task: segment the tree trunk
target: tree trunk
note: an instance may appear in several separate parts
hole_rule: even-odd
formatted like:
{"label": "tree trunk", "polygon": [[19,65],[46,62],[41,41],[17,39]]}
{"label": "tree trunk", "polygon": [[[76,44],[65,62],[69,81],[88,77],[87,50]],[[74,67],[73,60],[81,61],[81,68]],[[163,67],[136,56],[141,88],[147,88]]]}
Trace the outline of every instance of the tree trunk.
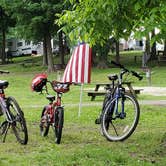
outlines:
{"label": "tree trunk", "polygon": [[48,33],[46,37],[47,52],[48,68],[48,72],[53,72],[54,70],[53,57],[51,43],[51,35]]}
{"label": "tree trunk", "polygon": [[6,55],[5,51],[6,45],[6,36],[5,31],[2,27],[2,57],[1,55],[2,60],[2,64],[5,64],[6,62]]}
{"label": "tree trunk", "polygon": [[156,59],[157,58],[156,55],[156,42],[154,42],[151,48],[151,59]]}
{"label": "tree trunk", "polygon": [[92,65],[95,66],[97,65],[97,60],[96,62],[97,58],[97,54],[95,49],[94,48],[93,46],[92,51]]}
{"label": "tree trunk", "polygon": [[62,65],[65,65],[64,56],[64,50],[63,39],[63,35],[62,31],[60,31],[59,36],[59,49],[60,57],[60,61]]}
{"label": "tree trunk", "polygon": [[164,54],[166,57],[166,39],[164,42]]}
{"label": "tree trunk", "polygon": [[145,49],[145,51],[147,55],[150,55],[150,42],[149,33],[146,38]]}
{"label": "tree trunk", "polygon": [[44,36],[43,43],[43,66],[47,66],[48,64],[47,53],[47,49],[46,36]]}
{"label": "tree trunk", "polygon": [[108,68],[107,61],[107,54],[104,50],[105,48],[104,47],[100,47],[100,49],[98,53],[99,53],[99,61],[97,67],[98,68],[102,69],[107,68]]}
{"label": "tree trunk", "polygon": [[[156,42],[154,42],[151,48],[151,59],[156,59]],[[155,37],[155,30],[153,30],[152,33],[152,38]]]}
{"label": "tree trunk", "polygon": [[0,44],[0,61],[2,58],[2,46]]}
{"label": "tree trunk", "polygon": [[117,63],[120,63],[120,59],[119,48],[119,40],[116,40],[116,58],[115,58]]}

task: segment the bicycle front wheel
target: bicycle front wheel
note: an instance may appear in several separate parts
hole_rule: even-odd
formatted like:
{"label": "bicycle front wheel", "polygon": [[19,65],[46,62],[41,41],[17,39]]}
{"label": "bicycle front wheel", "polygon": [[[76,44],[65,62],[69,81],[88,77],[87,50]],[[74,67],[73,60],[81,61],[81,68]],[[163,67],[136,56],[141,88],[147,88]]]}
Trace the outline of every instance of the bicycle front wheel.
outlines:
{"label": "bicycle front wheel", "polygon": [[62,135],[62,132],[64,120],[64,109],[60,107],[56,109],[54,116],[54,121],[55,135],[55,142],[58,144],[60,144]]}
{"label": "bicycle front wheel", "polygon": [[40,126],[40,130],[41,136],[45,137],[46,136],[48,135],[50,124],[47,112],[47,108],[45,106],[42,112]]}
{"label": "bicycle front wheel", "polygon": [[10,97],[8,97],[7,100],[7,106],[8,110],[13,122],[12,121],[11,126],[16,137],[18,142],[25,145],[26,143],[27,145],[28,139],[28,133],[26,123],[23,112],[22,111],[19,105],[15,99],[16,98]]}
{"label": "bicycle front wheel", "polygon": [[129,95],[125,94],[124,96],[117,99],[115,98],[113,98],[110,102],[105,108],[103,112],[101,125],[102,131],[105,137],[110,141],[122,141],[128,138],[134,131],[137,125],[139,120],[140,110],[139,105],[136,99],[133,97]]}

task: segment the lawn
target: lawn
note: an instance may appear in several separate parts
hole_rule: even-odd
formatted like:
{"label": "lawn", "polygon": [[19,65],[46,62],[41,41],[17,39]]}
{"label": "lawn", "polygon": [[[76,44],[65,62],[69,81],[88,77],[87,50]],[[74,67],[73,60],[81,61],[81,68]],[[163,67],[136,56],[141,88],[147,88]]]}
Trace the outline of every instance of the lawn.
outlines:
{"label": "lawn", "polygon": [[[31,91],[30,86],[31,81],[35,74],[46,71],[46,68],[40,65],[40,57],[34,58],[34,64],[27,64],[27,66],[22,65],[22,60],[26,58],[21,57],[14,59],[14,64],[0,66],[0,70],[10,70],[10,75],[1,75],[1,79],[8,80],[10,84],[5,93],[16,98],[24,112],[27,121],[29,137],[29,143],[25,146],[19,145],[10,132],[5,143],[0,143],[0,166],[6,166],[10,165],[15,166],[38,166],[43,165],[54,166],[82,166],[91,165],[102,166],[106,165],[115,166],[138,166],[142,165],[149,166],[154,165],[165,166],[166,162],[166,127],[166,111],[164,106],[141,105],[141,114],[139,124],[133,135],[123,142],[108,142],[100,133],[100,126],[95,124],[94,122],[100,111],[103,97],[99,97],[93,103],[84,91],[83,96],[83,104],[80,117],[78,117],[80,86],[71,86],[70,90],[71,91],[63,95],[63,101],[65,108],[65,121],[62,139],[62,143],[59,145],[54,144],[54,135],[52,129],[46,138],[41,137],[39,131],[39,124],[42,107],[47,104],[47,101],[44,94],[39,94]],[[96,82],[107,82],[107,75],[111,73],[119,72],[118,68],[100,69],[93,68],[92,73],[92,81],[91,85],[84,85],[84,89],[93,88]],[[166,77],[166,66],[163,65],[159,66],[153,64],[151,65],[152,75],[152,86],[158,86],[165,87]],[[147,86],[147,81],[145,77],[142,82],[131,78],[131,80],[135,82],[134,86]],[[126,63],[127,67],[137,70],[145,76],[140,67],[140,61],[135,65],[129,65]],[[166,99],[164,96],[159,97],[139,95],[139,100],[147,99]],[[57,79],[57,72],[48,75],[49,79]],[[131,58],[132,63],[133,58]]]}

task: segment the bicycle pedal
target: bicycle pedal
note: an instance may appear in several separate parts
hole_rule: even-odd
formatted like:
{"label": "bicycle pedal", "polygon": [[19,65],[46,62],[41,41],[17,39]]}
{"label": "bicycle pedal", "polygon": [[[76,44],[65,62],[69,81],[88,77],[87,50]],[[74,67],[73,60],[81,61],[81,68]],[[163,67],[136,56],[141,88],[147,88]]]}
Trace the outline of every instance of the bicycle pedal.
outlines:
{"label": "bicycle pedal", "polygon": [[101,124],[100,118],[98,118],[95,120],[95,124]]}

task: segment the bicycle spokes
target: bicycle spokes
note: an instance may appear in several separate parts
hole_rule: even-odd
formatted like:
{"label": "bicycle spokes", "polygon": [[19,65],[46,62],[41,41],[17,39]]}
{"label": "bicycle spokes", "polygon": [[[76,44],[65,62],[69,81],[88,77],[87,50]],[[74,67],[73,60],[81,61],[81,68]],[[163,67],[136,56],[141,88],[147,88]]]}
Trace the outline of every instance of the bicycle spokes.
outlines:
{"label": "bicycle spokes", "polygon": [[[111,104],[108,106],[112,107],[110,110],[110,108],[105,110],[103,116],[102,120],[102,124],[103,132],[107,139],[113,141],[117,141],[126,139],[127,137],[131,135],[131,134],[135,129],[136,126],[138,122],[139,114],[139,108],[134,99],[129,96],[127,96],[124,104],[122,104],[123,102],[123,98],[119,98],[117,103],[115,104],[116,99],[112,100]],[[115,105],[113,110],[113,104],[114,105]]]}
{"label": "bicycle spokes", "polygon": [[1,124],[0,129],[0,133],[2,137],[3,137],[2,142],[6,142],[5,141],[9,127],[10,127],[10,123],[9,123],[6,121],[5,121]]}

